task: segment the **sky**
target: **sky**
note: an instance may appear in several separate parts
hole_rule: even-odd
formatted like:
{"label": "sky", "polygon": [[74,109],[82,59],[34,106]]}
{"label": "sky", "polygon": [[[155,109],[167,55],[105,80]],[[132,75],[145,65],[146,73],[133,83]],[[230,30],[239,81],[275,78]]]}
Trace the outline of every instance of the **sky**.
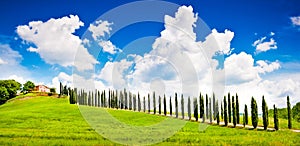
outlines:
{"label": "sky", "polygon": [[112,1],[108,0],[66,1],[53,0],[49,1],[29,0],[2,0],[0,4],[1,13],[0,42],[0,79],[14,79],[21,83],[31,80],[36,84],[44,84],[51,87],[59,87],[59,82],[72,87],[91,89],[121,89],[126,88],[135,93],[139,92],[143,95],[153,91],[160,95],[165,94],[172,96],[176,92],[185,96],[198,97],[200,92],[212,96],[213,91],[220,101],[229,92],[233,94],[238,93],[242,108],[244,104],[249,104],[252,96],[256,98],[260,106],[262,96],[264,95],[271,108],[274,103],[280,107],[286,107],[286,95],[290,96],[293,105],[300,101],[300,2],[296,0],[287,1],[283,0],[247,0],[240,1],[230,0],[211,0],[147,1]]}

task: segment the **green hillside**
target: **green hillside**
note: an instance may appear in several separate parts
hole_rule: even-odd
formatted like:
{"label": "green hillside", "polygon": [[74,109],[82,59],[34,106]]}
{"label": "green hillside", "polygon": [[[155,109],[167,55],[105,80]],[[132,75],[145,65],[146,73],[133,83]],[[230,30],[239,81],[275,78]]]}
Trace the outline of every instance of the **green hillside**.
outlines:
{"label": "green hillside", "polygon": [[[29,97],[25,96],[8,102],[0,106],[0,145],[116,145],[116,144],[97,134],[85,121],[76,105],[70,105],[67,98],[41,97],[33,95]],[[289,130],[282,130],[274,132],[259,131],[234,128],[229,128],[217,126],[210,126],[204,131],[199,131],[199,123],[193,122],[187,122],[187,124],[174,135],[160,143],[157,145],[184,145],[188,144],[199,145],[234,145],[238,144],[283,145],[295,145],[300,143],[299,133],[296,133]],[[111,114],[122,122],[133,125],[152,125],[165,119],[166,117],[141,113],[119,110],[107,109]],[[100,110],[107,110],[105,109],[99,109]]]}

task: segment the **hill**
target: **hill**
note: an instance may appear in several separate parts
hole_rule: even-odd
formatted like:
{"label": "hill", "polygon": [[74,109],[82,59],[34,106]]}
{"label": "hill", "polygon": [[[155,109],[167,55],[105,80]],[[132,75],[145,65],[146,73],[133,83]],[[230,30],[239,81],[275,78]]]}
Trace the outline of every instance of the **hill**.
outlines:
{"label": "hill", "polygon": [[[96,133],[85,121],[76,105],[70,105],[67,98],[58,98],[43,96],[24,96],[24,97],[12,100],[0,106],[0,145],[116,145],[116,144]],[[282,130],[274,132],[268,132],[257,130],[249,130],[234,128],[229,128],[218,126],[208,126],[205,131],[199,131],[199,123],[193,122],[187,122],[186,125],[171,137],[158,144],[159,145],[184,145],[188,144],[201,145],[233,145],[237,144],[242,145],[250,144],[269,145],[292,145],[300,143],[299,134],[288,130]],[[100,108],[96,110],[106,110],[113,116],[125,123],[133,125],[151,125],[164,120],[166,117],[122,110],[104,109]]]}

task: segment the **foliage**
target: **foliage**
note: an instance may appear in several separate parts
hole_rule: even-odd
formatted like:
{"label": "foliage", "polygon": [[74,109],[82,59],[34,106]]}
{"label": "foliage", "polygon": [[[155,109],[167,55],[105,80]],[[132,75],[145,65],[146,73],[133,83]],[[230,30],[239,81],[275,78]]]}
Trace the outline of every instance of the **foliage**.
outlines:
{"label": "foliage", "polygon": [[178,117],[178,104],[177,93],[175,93],[175,113],[177,119]]}
{"label": "foliage", "polygon": [[212,107],[211,98],[209,98],[209,115],[210,123],[212,123],[213,116],[212,113]]}
{"label": "foliage", "polygon": [[278,117],[278,112],[276,106],[275,108],[275,103],[274,105],[274,126],[275,130],[279,130],[279,126]]}
{"label": "foliage", "polygon": [[204,113],[204,102],[203,95],[201,95],[201,92],[199,96],[200,100],[199,98],[200,106],[200,118],[205,118],[203,117]]}
{"label": "foliage", "polygon": [[163,98],[164,106],[164,114],[166,117],[167,111],[166,98],[164,94],[164,100]]}
{"label": "foliage", "polygon": [[292,112],[291,114],[292,110],[291,112],[291,106],[289,96],[287,96],[287,105],[288,119],[288,128],[291,129],[292,127]]}
{"label": "foliage", "polygon": [[262,100],[262,105],[263,119],[264,130],[267,130],[269,122],[268,119],[268,107],[264,97],[263,95]]}
{"label": "foliage", "polygon": [[224,96],[224,101],[223,99],[224,103],[224,121],[226,127],[228,124],[227,110],[226,96]]}
{"label": "foliage", "polygon": [[231,104],[230,97],[230,93],[228,93],[228,98],[227,96],[228,100],[228,115],[229,123],[231,123],[231,111],[232,113],[231,108]]}
{"label": "foliage", "polygon": [[159,96],[159,101],[158,99],[159,103],[159,116],[161,113],[161,96]]}
{"label": "foliage", "polygon": [[222,121],[224,119],[224,115],[223,104],[222,103],[223,103],[221,99],[221,117]]}
{"label": "foliage", "polygon": [[8,100],[15,97],[17,93],[18,90],[20,90],[21,84],[14,80],[0,80],[0,105],[4,103]]}
{"label": "foliage", "polygon": [[184,119],[184,101],[183,94],[181,94],[181,107],[182,119]]}
{"label": "foliage", "polygon": [[148,92],[148,113],[150,113],[150,94]]}
{"label": "foliage", "polygon": [[154,110],[153,108],[154,114],[156,114],[156,105],[155,92],[153,92],[153,106]]}
{"label": "foliage", "polygon": [[206,93],[206,103],[205,101],[206,107],[206,119],[210,118],[208,117],[209,115],[208,111],[209,113],[208,105],[208,95]]}
{"label": "foliage", "polygon": [[170,108],[170,116],[172,116],[172,106],[171,95],[170,98],[169,102]]}
{"label": "foliage", "polygon": [[27,81],[23,86],[22,92],[27,93],[27,92],[31,92],[34,88],[35,86],[33,82],[29,81]]}
{"label": "foliage", "polygon": [[234,96],[232,96],[232,108],[233,112],[232,110],[233,116],[233,124],[235,128],[236,126],[237,121],[236,112],[236,106],[235,108],[236,104],[235,106]]}
{"label": "foliage", "polygon": [[299,122],[300,122],[300,102],[299,102],[297,103],[296,103],[295,107],[294,105],[292,109],[293,119],[294,119]]}
{"label": "foliage", "polygon": [[188,108],[187,106],[188,112],[188,117],[190,121],[191,119],[191,106],[190,97],[188,97],[188,106],[187,104]]}
{"label": "foliage", "polygon": [[248,109],[246,103],[244,109],[245,120],[245,124],[248,125]]}
{"label": "foliage", "polygon": [[252,124],[254,128],[256,128],[258,124],[258,112],[256,100],[252,97],[251,102],[251,114]]}
{"label": "foliage", "polygon": [[213,114],[213,119],[216,120],[216,106],[215,102],[216,102],[215,98],[215,94],[213,92],[213,112],[212,110]]}
{"label": "foliage", "polygon": [[239,110],[239,102],[237,92],[236,94],[236,119],[237,117],[236,121],[237,119],[237,124],[241,123],[240,122],[240,117],[239,113],[240,115]]}
{"label": "foliage", "polygon": [[194,107],[194,117],[196,120],[197,122],[198,120],[198,105],[197,98],[194,98],[194,105],[193,103]]}

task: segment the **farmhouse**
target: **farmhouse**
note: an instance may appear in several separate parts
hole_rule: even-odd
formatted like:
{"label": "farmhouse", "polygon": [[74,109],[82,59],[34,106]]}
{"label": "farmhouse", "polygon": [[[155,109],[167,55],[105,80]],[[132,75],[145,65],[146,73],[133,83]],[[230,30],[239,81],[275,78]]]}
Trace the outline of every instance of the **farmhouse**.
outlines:
{"label": "farmhouse", "polygon": [[49,93],[50,92],[50,88],[44,85],[38,85],[34,87],[34,91],[41,92],[45,92]]}

